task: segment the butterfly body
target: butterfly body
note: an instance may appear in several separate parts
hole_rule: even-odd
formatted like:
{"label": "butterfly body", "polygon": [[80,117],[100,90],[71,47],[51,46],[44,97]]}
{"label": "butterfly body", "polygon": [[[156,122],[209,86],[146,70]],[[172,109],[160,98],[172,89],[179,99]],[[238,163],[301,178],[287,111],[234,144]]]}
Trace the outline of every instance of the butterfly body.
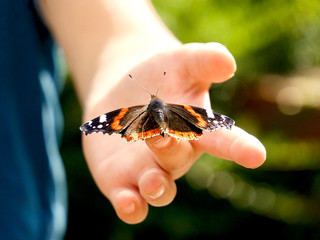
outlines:
{"label": "butterfly body", "polygon": [[219,128],[224,128],[231,129],[235,121],[228,117],[215,112],[210,109],[205,109],[187,105],[167,104],[155,95],[152,95],[149,104],[118,109],[114,111],[106,113],[89,121],[81,126],[80,128],[86,135],[95,132],[100,132],[111,135],[111,134],[118,133],[128,141],[144,140],[144,139],[160,135],[164,136],[166,134],[173,137],[191,140],[196,140],[201,137],[203,130],[210,131],[214,131]]}

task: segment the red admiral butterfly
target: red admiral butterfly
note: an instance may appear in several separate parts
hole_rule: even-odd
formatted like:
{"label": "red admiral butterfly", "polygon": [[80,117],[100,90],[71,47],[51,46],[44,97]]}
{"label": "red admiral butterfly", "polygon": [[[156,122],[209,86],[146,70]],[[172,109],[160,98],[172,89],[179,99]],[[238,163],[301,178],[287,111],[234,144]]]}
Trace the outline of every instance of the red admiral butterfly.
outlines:
{"label": "red admiral butterfly", "polygon": [[144,140],[145,139],[160,135],[164,136],[165,134],[177,138],[181,138],[189,140],[196,140],[200,138],[203,130],[210,131],[214,131],[219,128],[223,128],[231,129],[235,122],[230,118],[215,112],[210,109],[205,109],[188,105],[168,104],[165,103],[155,95],[151,95],[151,101],[146,105],[142,105],[123,108],[104,114],[89,121],[81,126],[79,130],[83,131],[86,135],[96,132],[100,132],[111,135],[111,134],[118,133],[128,141]]}

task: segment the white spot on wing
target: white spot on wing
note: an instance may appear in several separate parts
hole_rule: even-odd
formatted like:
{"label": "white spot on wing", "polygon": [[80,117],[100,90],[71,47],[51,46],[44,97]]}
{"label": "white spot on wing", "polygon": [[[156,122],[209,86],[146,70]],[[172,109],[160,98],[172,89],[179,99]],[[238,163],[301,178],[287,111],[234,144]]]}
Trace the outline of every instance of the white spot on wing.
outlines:
{"label": "white spot on wing", "polygon": [[104,115],[101,115],[99,119],[99,122],[102,123],[106,122],[107,121],[107,117],[105,113]]}
{"label": "white spot on wing", "polygon": [[210,109],[206,109],[207,116],[210,118],[215,118],[213,111]]}

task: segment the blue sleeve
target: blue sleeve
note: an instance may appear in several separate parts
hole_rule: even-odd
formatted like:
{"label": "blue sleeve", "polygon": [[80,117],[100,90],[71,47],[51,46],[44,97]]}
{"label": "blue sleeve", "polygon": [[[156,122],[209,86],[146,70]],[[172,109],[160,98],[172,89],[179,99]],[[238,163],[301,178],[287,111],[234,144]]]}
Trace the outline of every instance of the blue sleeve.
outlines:
{"label": "blue sleeve", "polygon": [[0,236],[4,239],[48,239],[54,236],[62,238],[66,220],[66,197],[64,172],[58,150],[57,135],[57,130],[61,118],[56,87],[55,66],[52,55],[53,47],[51,36],[39,17],[35,9],[36,1],[26,0],[0,0],[0,94],[0,124],[1,128],[0,149],[1,154],[0,161]]}

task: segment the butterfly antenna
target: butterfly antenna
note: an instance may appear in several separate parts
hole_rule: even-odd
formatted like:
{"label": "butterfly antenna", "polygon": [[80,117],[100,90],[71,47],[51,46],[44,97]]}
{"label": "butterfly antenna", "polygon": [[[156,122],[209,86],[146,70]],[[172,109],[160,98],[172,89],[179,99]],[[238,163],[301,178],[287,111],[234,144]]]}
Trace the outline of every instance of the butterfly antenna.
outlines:
{"label": "butterfly antenna", "polygon": [[164,81],[166,73],[166,71],[164,71],[163,77],[160,83],[156,92],[156,95],[154,96],[157,96],[160,89]]}
{"label": "butterfly antenna", "polygon": [[152,96],[154,95],[150,93],[139,81],[134,78],[133,78],[131,74],[129,74],[129,77],[132,79],[142,88]]}

